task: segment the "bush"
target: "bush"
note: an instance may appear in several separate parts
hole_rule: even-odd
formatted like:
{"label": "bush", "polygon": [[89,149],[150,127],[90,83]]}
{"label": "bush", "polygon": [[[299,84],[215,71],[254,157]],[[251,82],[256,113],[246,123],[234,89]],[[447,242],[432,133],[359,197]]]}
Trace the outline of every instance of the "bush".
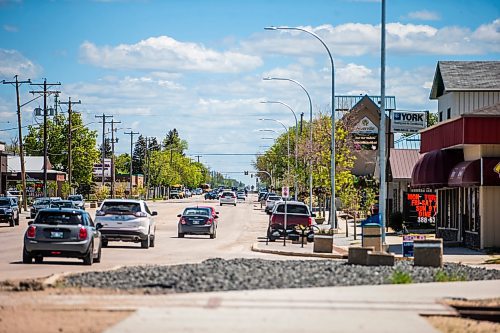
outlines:
{"label": "bush", "polygon": [[439,270],[436,274],[434,278],[435,282],[450,282],[463,281],[467,281],[467,279],[464,275],[456,273],[451,273],[449,274],[441,270]]}
{"label": "bush", "polygon": [[392,284],[409,284],[413,282],[412,278],[409,273],[403,272],[399,270],[395,270],[397,271],[394,271],[390,278],[390,280]]}
{"label": "bush", "polygon": [[403,214],[400,212],[394,212],[390,214],[388,226],[397,232],[402,230],[403,228]]}

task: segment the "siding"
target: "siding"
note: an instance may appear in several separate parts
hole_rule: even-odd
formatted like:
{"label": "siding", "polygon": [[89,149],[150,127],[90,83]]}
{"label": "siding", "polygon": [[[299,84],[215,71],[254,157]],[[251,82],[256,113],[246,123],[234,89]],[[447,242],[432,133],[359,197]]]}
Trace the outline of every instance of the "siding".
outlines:
{"label": "siding", "polygon": [[496,186],[491,186],[487,187],[481,187],[480,198],[481,234],[481,248],[496,247],[500,247],[500,222],[499,218],[500,214],[500,205],[498,204],[500,201],[500,187]]}
{"label": "siding", "polygon": [[447,109],[451,107],[451,119],[486,106],[490,106],[500,102],[500,91],[453,91],[445,94],[438,99],[438,112],[442,112],[443,116],[443,121],[447,119]]}

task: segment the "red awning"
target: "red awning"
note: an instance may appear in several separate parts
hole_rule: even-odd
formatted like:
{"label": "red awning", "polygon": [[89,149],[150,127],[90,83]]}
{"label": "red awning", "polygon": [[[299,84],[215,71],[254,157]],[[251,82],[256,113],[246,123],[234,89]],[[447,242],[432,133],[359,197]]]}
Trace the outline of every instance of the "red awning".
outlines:
{"label": "red awning", "polygon": [[413,169],[412,173],[411,186],[414,187],[419,187],[438,188],[448,186],[448,179],[451,171],[455,165],[463,161],[463,150],[433,150],[422,156],[417,162]]}
{"label": "red awning", "polygon": [[448,182],[448,186],[455,187],[459,187],[476,186],[481,184],[481,164],[479,159],[474,161],[467,161],[461,162],[454,166],[450,172]]}

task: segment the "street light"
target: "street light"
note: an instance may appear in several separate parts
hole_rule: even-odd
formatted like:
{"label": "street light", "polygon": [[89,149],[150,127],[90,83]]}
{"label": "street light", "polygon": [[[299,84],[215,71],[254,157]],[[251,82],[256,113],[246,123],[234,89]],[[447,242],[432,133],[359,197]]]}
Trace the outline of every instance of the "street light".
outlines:
{"label": "street light", "polygon": [[331,199],[330,211],[331,223],[331,227],[334,228],[337,226],[337,221],[335,203],[335,135],[335,110],[334,101],[335,97],[334,82],[334,63],[332,55],[329,49],[323,40],[315,33],[305,29],[297,27],[277,26],[271,26],[264,29],[267,30],[292,30],[301,31],[306,33],[312,36],[318,40],[325,48],[327,52],[330,59],[331,65],[331,133]]}
{"label": "street light", "polygon": [[267,104],[280,104],[288,108],[292,113],[295,119],[295,125],[296,123],[295,130],[295,164],[294,181],[294,185],[295,191],[294,198],[297,202],[298,185],[296,173],[297,172],[298,150],[298,129],[299,131],[297,117],[295,111],[287,104],[280,101],[263,101],[260,103]]}
{"label": "street light", "polygon": [[[313,141],[312,135],[313,125],[312,103],[310,95],[306,89],[302,84],[295,80],[287,78],[271,77],[266,77],[262,79],[265,80],[272,80],[289,81],[294,83],[300,86],[306,94],[308,98],[309,104],[310,122],[309,139],[310,149],[312,149]],[[313,186],[312,185],[313,180],[312,179],[312,161],[313,160],[309,159],[309,194],[310,200],[309,207],[311,212],[312,210],[312,203],[313,199],[312,190]]]}
{"label": "street light", "polygon": [[[261,118],[258,120],[265,121],[273,121],[278,123],[283,126],[284,129],[287,134],[287,171],[288,175],[287,179],[289,177],[290,173],[290,162],[289,164],[290,156],[290,137],[288,129],[282,122],[275,119],[265,118]],[[271,130],[260,130],[263,131],[271,131],[276,133],[279,134],[277,131]],[[288,184],[288,179],[287,180],[287,186]]]}

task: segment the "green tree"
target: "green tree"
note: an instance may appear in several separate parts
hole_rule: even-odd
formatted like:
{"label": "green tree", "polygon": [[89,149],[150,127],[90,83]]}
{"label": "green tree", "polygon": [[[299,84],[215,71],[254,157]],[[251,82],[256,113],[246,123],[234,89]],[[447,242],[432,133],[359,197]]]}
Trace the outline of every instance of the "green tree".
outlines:
{"label": "green tree", "polygon": [[162,144],[164,150],[168,150],[172,149],[176,150],[182,154],[183,154],[184,150],[188,149],[187,141],[181,139],[177,130],[174,128],[173,130],[169,130],[169,131],[163,141]]}
{"label": "green tree", "polygon": [[119,155],[115,157],[115,169],[117,174],[129,174],[130,170],[130,157],[131,156],[126,153]]}
{"label": "green tree", "polygon": [[146,138],[141,135],[140,135],[137,140],[133,151],[133,174],[144,174],[144,163],[146,155]]}

